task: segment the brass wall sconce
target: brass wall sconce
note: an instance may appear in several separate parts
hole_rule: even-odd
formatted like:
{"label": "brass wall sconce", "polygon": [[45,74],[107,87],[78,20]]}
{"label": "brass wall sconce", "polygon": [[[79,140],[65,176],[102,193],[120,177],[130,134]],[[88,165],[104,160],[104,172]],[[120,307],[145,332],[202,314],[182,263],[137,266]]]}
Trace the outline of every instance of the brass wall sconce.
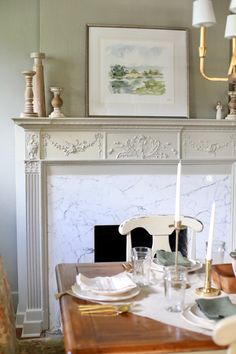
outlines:
{"label": "brass wall sconce", "polygon": [[230,98],[228,106],[229,106],[229,113],[225,119],[232,120],[236,120],[236,0],[231,0],[230,4],[229,9],[232,13],[227,16],[226,26],[225,31],[225,38],[232,39],[232,51],[230,65],[229,65],[227,77],[209,77],[205,72],[205,59],[207,50],[206,43],[206,27],[210,27],[216,23],[215,15],[213,7],[212,0],[194,0],[193,5],[193,21],[192,23],[194,27],[200,27],[200,43],[199,50],[200,68],[200,72],[204,78],[210,81],[227,82],[227,81],[231,84],[232,88],[228,93]]}

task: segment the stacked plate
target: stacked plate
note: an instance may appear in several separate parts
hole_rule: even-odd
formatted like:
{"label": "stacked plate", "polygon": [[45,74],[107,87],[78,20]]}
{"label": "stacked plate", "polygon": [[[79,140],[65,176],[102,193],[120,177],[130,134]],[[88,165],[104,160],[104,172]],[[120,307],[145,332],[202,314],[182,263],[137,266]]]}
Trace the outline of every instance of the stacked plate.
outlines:
{"label": "stacked plate", "polygon": [[126,300],[134,297],[140,293],[140,289],[133,281],[127,273],[128,272],[123,272],[114,276],[108,277],[103,277],[89,278],[80,273],[76,278],[76,283],[72,287],[73,295],[82,299],[90,300],[95,301],[103,301],[105,302]]}
{"label": "stacked plate", "polygon": [[[202,262],[201,262],[197,260],[191,260],[190,258],[189,262],[190,260],[190,266],[187,267],[188,272],[193,272],[202,268]],[[162,272],[164,270],[164,266],[160,264],[156,263],[155,258],[154,259],[151,267],[154,271],[155,270]]]}
{"label": "stacked plate", "polygon": [[214,327],[217,322],[216,320],[212,320],[208,319],[198,307],[197,304],[193,304],[185,309],[182,313],[183,318],[189,323],[195,326],[205,329],[209,330],[213,330]]}

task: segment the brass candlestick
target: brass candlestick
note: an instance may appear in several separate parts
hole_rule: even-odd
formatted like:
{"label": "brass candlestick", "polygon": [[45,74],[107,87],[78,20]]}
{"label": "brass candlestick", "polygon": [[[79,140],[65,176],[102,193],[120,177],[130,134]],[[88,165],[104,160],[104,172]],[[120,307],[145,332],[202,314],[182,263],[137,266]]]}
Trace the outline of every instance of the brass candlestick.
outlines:
{"label": "brass candlestick", "polygon": [[182,224],[182,221],[180,220],[178,221],[174,221],[174,225],[173,225],[169,225],[169,227],[173,227],[174,226],[175,230],[176,239],[175,240],[175,265],[177,268],[178,262],[178,251],[179,239],[180,231],[185,229],[186,226]]}
{"label": "brass candlestick", "polygon": [[177,268],[178,264],[178,251],[179,237],[180,231],[182,228],[182,223],[180,219],[179,221],[175,221],[174,225],[175,227],[175,232],[176,236],[175,243],[175,265]]}
{"label": "brass candlestick", "polygon": [[[176,274],[178,271],[178,251],[179,239],[180,231],[185,229],[186,226],[182,224],[182,221],[181,220],[177,221],[174,221],[174,225],[171,225],[169,226],[172,227],[174,226],[175,230],[176,239],[175,240],[175,262]],[[190,288],[191,286],[187,281],[186,285],[186,289]]]}
{"label": "brass candlestick", "polygon": [[211,275],[212,259],[210,260],[206,260],[205,269],[205,280],[204,287],[197,288],[196,290],[196,294],[205,297],[211,297],[220,295],[220,293],[221,293],[219,289],[212,287],[211,286]]}

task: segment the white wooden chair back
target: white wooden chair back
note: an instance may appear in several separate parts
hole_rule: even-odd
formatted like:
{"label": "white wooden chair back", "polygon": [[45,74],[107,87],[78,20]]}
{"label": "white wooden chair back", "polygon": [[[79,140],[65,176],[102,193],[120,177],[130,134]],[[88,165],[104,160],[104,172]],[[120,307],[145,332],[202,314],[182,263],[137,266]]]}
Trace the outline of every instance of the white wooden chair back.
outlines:
{"label": "white wooden chair back", "polygon": [[[132,247],[131,242],[131,231],[137,228],[142,228],[146,230],[149,234],[153,236],[153,240],[152,247],[153,250],[162,249],[170,252],[169,240],[168,236],[174,231],[174,215],[149,215],[131,218],[126,220],[119,225],[119,234],[128,236],[127,237],[126,256],[126,260],[130,260],[131,250]],[[191,232],[191,241],[190,250],[188,253],[188,257],[192,259],[196,259],[196,233],[203,230],[203,224],[198,220],[191,217],[185,216],[181,218],[182,224],[188,228]]]}
{"label": "white wooden chair back", "polygon": [[228,317],[221,320],[217,323],[213,331],[212,336],[213,339],[216,344],[223,346],[228,346],[227,353],[228,354],[236,354],[236,315],[235,315]]}

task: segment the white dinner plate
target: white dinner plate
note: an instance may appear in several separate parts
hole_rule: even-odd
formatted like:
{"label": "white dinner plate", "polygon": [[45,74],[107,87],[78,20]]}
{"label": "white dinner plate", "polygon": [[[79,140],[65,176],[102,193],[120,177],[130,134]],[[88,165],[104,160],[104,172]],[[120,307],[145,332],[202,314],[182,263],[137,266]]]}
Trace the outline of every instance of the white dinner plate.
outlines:
{"label": "white dinner plate", "polygon": [[206,317],[200,310],[198,312],[197,305],[195,304],[193,305],[188,307],[182,312],[182,316],[186,321],[192,325],[205,329],[209,330],[213,330],[217,321],[211,320]]}
{"label": "white dinner plate", "polygon": [[216,322],[216,320],[210,319],[202,312],[196,303],[192,305],[190,309],[191,314],[199,319],[199,318],[204,320],[208,322],[209,323],[215,324]]}
{"label": "white dinner plate", "polygon": [[[191,266],[187,267],[187,269],[189,273],[192,272],[196,271],[202,268],[202,262],[201,262],[197,260],[191,260],[190,258]],[[156,270],[162,272],[163,272],[163,271],[165,267],[162,265],[160,265],[158,264],[153,261],[151,267],[152,270]]]}
{"label": "white dinner plate", "polygon": [[137,288],[137,284],[132,280],[132,275],[126,272],[122,272],[111,277],[101,277],[89,278],[82,274],[81,273],[76,276],[76,284],[80,286],[81,290],[88,290],[96,294],[104,296],[117,296],[132,290],[132,289]]}
{"label": "white dinner plate", "polygon": [[98,301],[111,302],[124,300],[132,298],[136,296],[140,293],[140,288],[138,287],[134,288],[131,290],[126,292],[119,295],[113,296],[109,295],[109,296],[98,294],[92,292],[87,290],[81,290],[80,286],[78,284],[74,284],[71,289],[72,289],[71,293],[76,297],[80,298],[81,299]]}

